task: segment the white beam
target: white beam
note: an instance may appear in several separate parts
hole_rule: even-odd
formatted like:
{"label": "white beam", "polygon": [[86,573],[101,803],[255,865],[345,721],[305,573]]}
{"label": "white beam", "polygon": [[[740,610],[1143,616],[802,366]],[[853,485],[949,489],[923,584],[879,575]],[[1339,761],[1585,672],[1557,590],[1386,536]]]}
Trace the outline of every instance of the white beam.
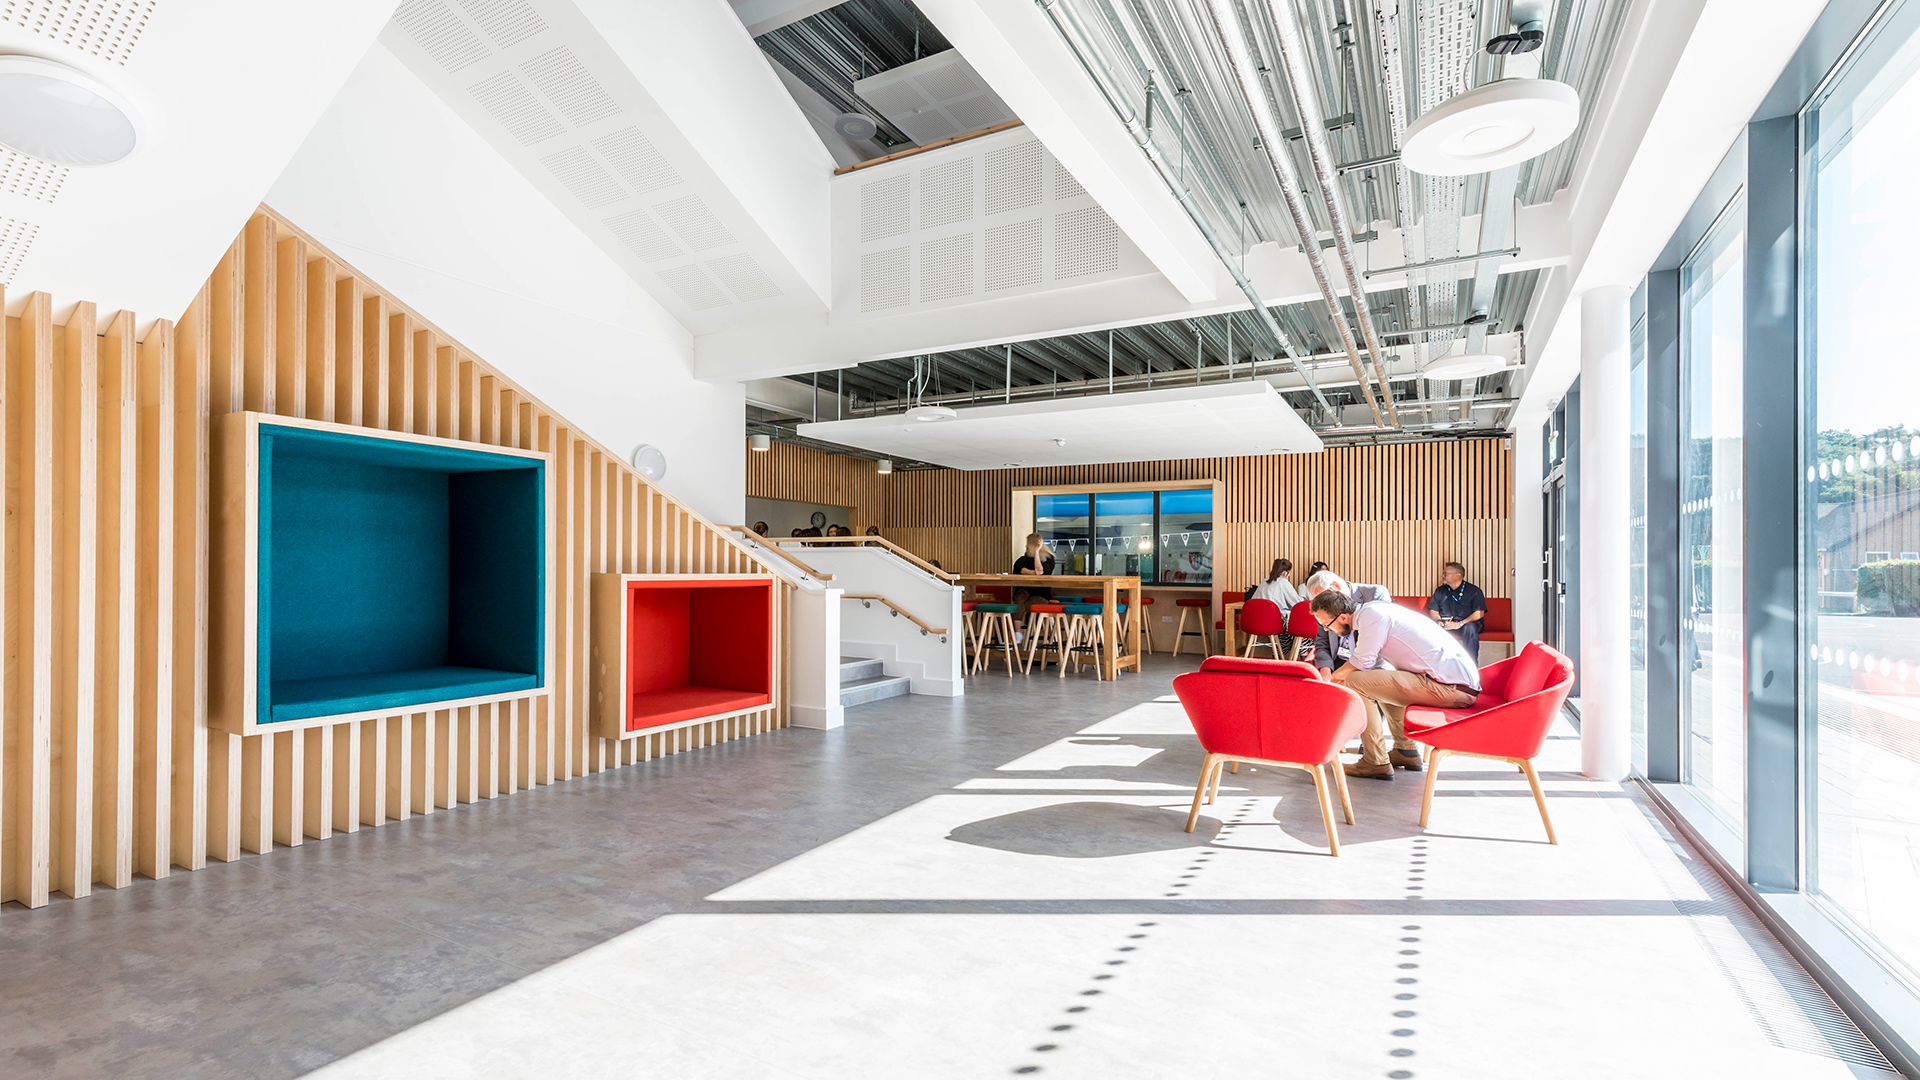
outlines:
{"label": "white beam", "polygon": [[752,35],[757,37],[837,5],[844,0],[729,0],[734,12]]}

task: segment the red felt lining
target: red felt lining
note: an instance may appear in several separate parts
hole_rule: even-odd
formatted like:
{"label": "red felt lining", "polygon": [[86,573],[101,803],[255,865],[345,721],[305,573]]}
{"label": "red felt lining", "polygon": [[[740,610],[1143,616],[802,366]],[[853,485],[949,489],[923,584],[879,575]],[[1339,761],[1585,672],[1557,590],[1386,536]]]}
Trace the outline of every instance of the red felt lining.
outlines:
{"label": "red felt lining", "polygon": [[628,710],[624,730],[633,731],[771,704],[772,668],[772,589],[770,580],[707,580],[632,581],[628,583]]}

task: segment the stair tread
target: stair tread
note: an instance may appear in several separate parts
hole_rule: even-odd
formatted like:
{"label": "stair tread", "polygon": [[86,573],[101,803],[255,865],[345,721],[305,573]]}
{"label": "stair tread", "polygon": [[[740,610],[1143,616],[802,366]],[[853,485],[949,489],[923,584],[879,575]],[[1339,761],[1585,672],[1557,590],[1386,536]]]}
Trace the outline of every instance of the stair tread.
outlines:
{"label": "stair tread", "polygon": [[907,676],[891,676],[881,675],[862,679],[842,682],[841,690],[861,688],[899,683],[907,683],[911,681]]}

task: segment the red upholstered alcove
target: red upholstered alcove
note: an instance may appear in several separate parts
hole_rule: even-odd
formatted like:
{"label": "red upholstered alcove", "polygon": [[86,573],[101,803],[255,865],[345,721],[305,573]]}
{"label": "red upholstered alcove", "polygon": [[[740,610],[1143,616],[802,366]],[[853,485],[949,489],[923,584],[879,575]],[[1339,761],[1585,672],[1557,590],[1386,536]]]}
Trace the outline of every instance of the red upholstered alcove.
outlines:
{"label": "red upholstered alcove", "polygon": [[681,579],[626,581],[627,708],[624,727],[630,732],[770,705],[773,673],[772,581],[768,579]]}

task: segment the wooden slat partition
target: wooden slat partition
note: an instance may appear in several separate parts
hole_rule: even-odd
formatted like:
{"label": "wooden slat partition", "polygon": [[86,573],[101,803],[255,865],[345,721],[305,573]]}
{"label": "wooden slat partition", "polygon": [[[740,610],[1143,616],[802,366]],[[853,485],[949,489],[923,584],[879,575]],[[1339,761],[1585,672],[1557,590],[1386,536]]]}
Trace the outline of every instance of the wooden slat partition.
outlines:
{"label": "wooden slat partition", "polygon": [[[596,570],[665,573],[768,572],[750,552],[659,490],[517,385],[264,206],[244,227],[186,313],[134,340],[135,313],[102,314],[83,301],[57,326],[53,296],[31,293],[0,341],[6,518],[0,537],[0,600],[4,602],[4,740],[0,740],[0,899],[40,907],[55,893],[70,896],[299,844],[786,726],[785,671],[778,671],[773,705],[749,715],[628,740],[626,750],[593,736],[587,720],[586,575]],[[207,728],[208,432],[212,416],[244,409],[554,452],[558,485],[550,690],[479,708],[417,712],[243,739]],[[790,586],[776,584],[776,625],[782,625]]]}
{"label": "wooden slat partition", "polygon": [[1502,438],[1332,448],[1320,453],[983,471],[918,470],[879,475],[872,462],[775,442],[769,452],[748,453],[747,495],[846,506],[855,532],[878,524],[888,538],[952,572],[1001,572],[1011,563],[1011,500],[1014,489],[1125,484],[1149,488],[1164,482],[1210,479],[1224,484],[1224,505],[1215,508],[1215,578],[1218,589],[1240,588],[1263,578],[1275,557],[1291,558],[1298,578],[1313,561],[1325,561],[1351,579],[1383,584],[1398,595],[1425,594],[1435,586],[1442,561],[1460,560],[1489,596],[1511,596],[1511,450]]}

